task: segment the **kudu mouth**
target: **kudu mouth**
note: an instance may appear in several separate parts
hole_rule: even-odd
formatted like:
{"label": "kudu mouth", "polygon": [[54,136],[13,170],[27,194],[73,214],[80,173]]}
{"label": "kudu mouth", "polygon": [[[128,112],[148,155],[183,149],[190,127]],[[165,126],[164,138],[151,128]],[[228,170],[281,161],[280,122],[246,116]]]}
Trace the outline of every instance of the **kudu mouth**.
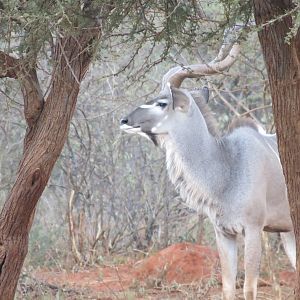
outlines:
{"label": "kudu mouth", "polygon": [[156,134],[148,131],[143,131],[141,126],[143,122],[142,121],[141,125],[130,125],[128,124],[129,122],[127,118],[124,118],[120,120],[120,129],[123,131],[127,133],[133,134],[137,134],[141,135],[145,137],[153,142],[155,146],[158,146],[158,142],[156,136]]}
{"label": "kudu mouth", "polygon": [[141,127],[139,126],[131,126],[126,124],[122,124],[121,126],[120,124],[120,129],[125,132],[128,133],[136,133],[141,131]]}
{"label": "kudu mouth", "polygon": [[128,124],[129,122],[128,118],[122,118],[120,121],[120,129],[125,132],[128,133],[134,133],[141,132],[141,126],[137,125],[130,125]]}

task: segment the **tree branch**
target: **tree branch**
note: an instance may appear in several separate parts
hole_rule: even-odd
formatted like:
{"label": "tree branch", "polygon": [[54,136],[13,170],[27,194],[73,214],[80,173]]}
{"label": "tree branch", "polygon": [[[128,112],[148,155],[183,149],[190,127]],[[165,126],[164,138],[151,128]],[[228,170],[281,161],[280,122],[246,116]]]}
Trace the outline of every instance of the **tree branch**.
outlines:
{"label": "tree branch", "polygon": [[19,79],[21,84],[24,101],[24,112],[26,121],[30,129],[34,125],[38,118],[43,108],[44,102],[43,96],[37,76],[36,69],[32,68],[31,70],[23,70],[22,75]]}
{"label": "tree branch", "polygon": [[24,110],[25,118],[30,129],[32,127],[38,118],[42,110],[44,102],[42,92],[38,80],[37,76],[36,69],[29,66],[29,64],[24,62],[24,60],[13,57],[6,53],[0,50],[0,78],[11,78],[19,80],[21,86],[24,99]]}
{"label": "tree branch", "polygon": [[17,79],[19,71],[20,71],[20,63],[19,59],[13,57],[2,51],[0,51],[0,78],[7,78],[5,77]]}

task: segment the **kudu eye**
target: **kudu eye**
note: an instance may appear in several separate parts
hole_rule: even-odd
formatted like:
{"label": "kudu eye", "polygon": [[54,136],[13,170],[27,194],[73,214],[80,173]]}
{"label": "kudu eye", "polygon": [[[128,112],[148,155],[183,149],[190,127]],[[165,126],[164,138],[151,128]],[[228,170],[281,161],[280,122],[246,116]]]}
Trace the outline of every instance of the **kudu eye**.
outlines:
{"label": "kudu eye", "polygon": [[120,122],[121,124],[122,125],[123,125],[128,123],[128,119],[126,118],[122,118]]}
{"label": "kudu eye", "polygon": [[158,106],[162,108],[165,108],[167,105],[167,103],[163,102],[158,102],[157,105]]}

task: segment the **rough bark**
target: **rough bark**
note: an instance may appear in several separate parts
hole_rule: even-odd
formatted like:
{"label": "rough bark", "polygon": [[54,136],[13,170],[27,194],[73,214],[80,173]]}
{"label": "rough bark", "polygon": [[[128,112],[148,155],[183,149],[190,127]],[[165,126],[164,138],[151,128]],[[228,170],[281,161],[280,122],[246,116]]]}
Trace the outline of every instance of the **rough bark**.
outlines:
{"label": "rough bark", "polygon": [[0,78],[5,78],[5,77],[17,79],[17,75],[20,69],[20,61],[17,59],[1,51],[0,52]]}
{"label": "rough bark", "polygon": [[[94,40],[99,38],[99,32],[86,30],[77,35],[59,38],[56,45],[55,64],[53,69],[51,90],[45,102],[43,99],[35,69],[31,68],[20,67],[19,61],[0,52],[0,73],[2,77],[6,76],[19,79],[24,97],[24,110],[28,128],[25,139],[23,156],[21,160],[14,185],[5,203],[0,216],[0,299],[7,300],[13,299],[22,265],[28,249],[28,236],[33,218],[36,205],[47,183],[54,165],[62,149],[67,136],[70,121],[74,111],[79,90],[80,84],[87,70],[91,60],[91,44]],[[6,65],[3,69],[3,60]]]}
{"label": "rough bark", "polygon": [[300,65],[299,61],[300,57],[300,49],[299,34],[290,40],[290,44],[284,41],[292,26],[292,17],[288,12],[293,9],[293,5],[292,1],[288,0],[281,1],[277,0],[253,0],[255,17],[257,25],[265,24],[258,33],[268,73],[273,104],[273,109],[279,147],[280,156],[286,181],[291,212],[296,237],[297,253],[297,285],[295,289],[296,299],[300,299],[300,261],[299,257],[300,251],[300,149]]}

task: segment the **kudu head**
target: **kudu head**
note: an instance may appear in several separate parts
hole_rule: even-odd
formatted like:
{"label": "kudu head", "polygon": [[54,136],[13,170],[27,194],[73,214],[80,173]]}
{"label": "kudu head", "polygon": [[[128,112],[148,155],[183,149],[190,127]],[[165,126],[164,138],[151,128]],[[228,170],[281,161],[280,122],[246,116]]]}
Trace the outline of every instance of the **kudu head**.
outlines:
{"label": "kudu head", "polygon": [[[207,64],[200,64],[183,67],[176,67],[167,72],[163,78],[162,89],[159,95],[155,98],[138,107],[125,117],[121,119],[121,124],[120,129],[128,133],[135,133],[146,137],[152,140],[157,146],[157,136],[167,135],[174,126],[182,124],[186,119],[193,116],[194,111],[198,109],[193,97],[189,91],[179,88],[185,78],[195,78],[218,73],[231,66],[236,59],[239,51],[239,45],[235,43],[226,57],[220,60],[220,52],[215,60]],[[202,93],[203,98],[209,97],[205,89]]]}

